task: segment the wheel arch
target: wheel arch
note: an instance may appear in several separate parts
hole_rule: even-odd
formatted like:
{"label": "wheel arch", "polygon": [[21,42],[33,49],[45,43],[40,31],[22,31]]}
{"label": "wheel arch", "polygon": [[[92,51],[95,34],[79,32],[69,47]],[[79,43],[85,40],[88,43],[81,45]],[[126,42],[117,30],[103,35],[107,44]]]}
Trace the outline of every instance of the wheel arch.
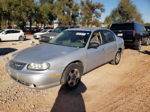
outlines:
{"label": "wheel arch", "polygon": [[66,82],[63,80],[64,74],[65,69],[66,70],[69,65],[73,64],[77,64],[81,66],[82,68],[82,75],[84,71],[84,66],[82,61],[78,60],[74,60],[76,61],[73,61],[68,64],[67,65],[63,71],[60,81],[60,84],[64,84]]}

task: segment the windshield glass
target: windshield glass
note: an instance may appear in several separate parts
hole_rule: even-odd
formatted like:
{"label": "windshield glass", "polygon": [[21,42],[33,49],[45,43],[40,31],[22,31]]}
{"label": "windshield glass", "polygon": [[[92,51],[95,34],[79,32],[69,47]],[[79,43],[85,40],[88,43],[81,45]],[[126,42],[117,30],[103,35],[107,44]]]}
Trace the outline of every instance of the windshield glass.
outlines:
{"label": "windshield glass", "polygon": [[57,36],[48,42],[51,44],[66,46],[71,47],[76,47],[81,48],[85,47],[86,44],[90,36],[91,32],[89,31],[65,31],[61,33]]}
{"label": "windshield glass", "polygon": [[4,31],[5,30],[0,30],[0,33]]}
{"label": "windshield glass", "polygon": [[131,23],[125,23],[123,24],[112,24],[111,28],[109,29],[114,30],[133,30],[134,29],[134,25]]}
{"label": "windshield glass", "polygon": [[57,27],[52,31],[55,32],[59,33],[66,29],[68,28],[66,27]]}
{"label": "windshield glass", "polygon": [[44,29],[40,32],[44,32],[43,33],[48,31],[46,30],[48,29]]}

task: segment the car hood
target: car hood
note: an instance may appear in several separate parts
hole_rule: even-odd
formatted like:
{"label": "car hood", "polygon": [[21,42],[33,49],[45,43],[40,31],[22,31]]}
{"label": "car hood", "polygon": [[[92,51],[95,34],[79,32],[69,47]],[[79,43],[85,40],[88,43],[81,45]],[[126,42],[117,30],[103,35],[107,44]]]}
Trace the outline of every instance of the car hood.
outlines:
{"label": "car hood", "polygon": [[41,35],[47,33],[45,32],[37,32],[39,33],[34,33],[34,35]]}
{"label": "car hood", "polygon": [[79,49],[79,48],[70,47],[55,45],[49,44],[43,43],[45,44],[42,44],[32,47],[25,49],[17,53],[15,54],[17,55],[15,55],[13,60],[20,62],[28,63],[37,62],[42,63],[40,62],[45,62],[54,58],[57,58],[61,56],[68,55],[70,53],[75,51]]}
{"label": "car hood", "polygon": [[42,37],[48,37],[48,38],[52,36],[53,37],[58,35],[60,33],[55,32],[52,32],[44,34],[43,33]]}

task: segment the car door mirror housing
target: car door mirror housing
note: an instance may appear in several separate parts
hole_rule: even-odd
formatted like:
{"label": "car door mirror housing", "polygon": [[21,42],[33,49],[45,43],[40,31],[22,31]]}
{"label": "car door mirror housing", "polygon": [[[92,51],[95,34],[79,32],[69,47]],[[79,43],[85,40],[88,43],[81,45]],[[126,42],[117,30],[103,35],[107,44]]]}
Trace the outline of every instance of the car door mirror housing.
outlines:
{"label": "car door mirror housing", "polygon": [[93,42],[89,43],[89,48],[88,46],[89,50],[91,48],[96,48],[100,45],[98,44],[100,43]]}

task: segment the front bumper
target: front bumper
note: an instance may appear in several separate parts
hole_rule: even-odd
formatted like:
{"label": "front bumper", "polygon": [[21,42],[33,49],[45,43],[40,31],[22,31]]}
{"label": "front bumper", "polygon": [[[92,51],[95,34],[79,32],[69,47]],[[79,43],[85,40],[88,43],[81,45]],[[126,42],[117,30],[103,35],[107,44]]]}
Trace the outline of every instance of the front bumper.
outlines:
{"label": "front bumper", "polygon": [[6,69],[11,78],[15,80],[17,82],[21,84],[30,88],[40,88],[38,89],[42,88],[40,89],[45,88],[47,88],[59,85],[60,83],[61,78],[62,74],[61,76],[62,73],[61,72],[57,72],[54,70],[38,71],[20,70],[16,70],[10,67],[8,63],[6,66]]}

